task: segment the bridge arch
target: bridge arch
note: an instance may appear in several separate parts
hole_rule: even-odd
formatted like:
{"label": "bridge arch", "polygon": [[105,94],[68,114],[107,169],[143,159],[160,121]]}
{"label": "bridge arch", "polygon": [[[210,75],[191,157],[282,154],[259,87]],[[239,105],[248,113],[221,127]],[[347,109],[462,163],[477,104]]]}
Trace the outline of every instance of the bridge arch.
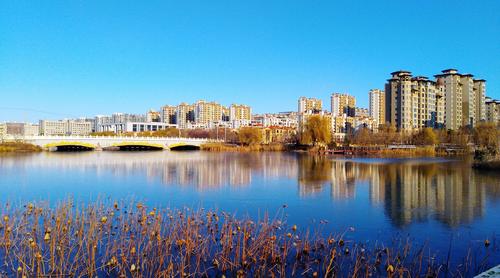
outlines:
{"label": "bridge arch", "polygon": [[169,150],[173,151],[192,150],[200,150],[200,146],[195,144],[191,144],[182,142],[178,143],[171,144],[168,146]]}
{"label": "bridge arch", "polygon": [[60,141],[62,142],[57,142],[46,144],[44,147],[49,150],[58,151],[62,152],[67,151],[71,152],[72,151],[89,151],[93,150],[97,148],[98,147],[92,144],[81,142],[72,142]]}
{"label": "bridge arch", "polygon": [[157,150],[163,150],[164,146],[162,144],[158,144],[146,142],[123,142],[121,143],[117,143],[112,145],[112,147],[117,148],[122,151],[138,151]]}

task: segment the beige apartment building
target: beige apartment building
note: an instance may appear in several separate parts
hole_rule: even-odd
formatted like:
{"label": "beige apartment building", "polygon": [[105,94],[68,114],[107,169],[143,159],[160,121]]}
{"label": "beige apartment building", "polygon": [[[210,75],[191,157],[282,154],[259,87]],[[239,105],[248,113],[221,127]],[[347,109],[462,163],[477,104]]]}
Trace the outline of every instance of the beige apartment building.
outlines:
{"label": "beige apartment building", "polygon": [[300,97],[298,101],[298,112],[301,113],[312,113],[312,114],[321,112],[322,110],[322,100],[314,98],[312,98]]}
{"label": "beige apartment building", "polygon": [[161,116],[162,122],[170,124],[176,124],[176,120],[177,108],[176,106],[166,105],[161,108]]}
{"label": "beige apartment building", "polygon": [[[463,106],[462,78],[458,71],[454,69],[450,69],[446,70],[442,70],[442,74],[435,75],[438,85],[443,87],[444,94],[445,98],[445,128],[453,130],[459,129],[464,123],[463,112],[464,111]],[[468,93],[467,89],[466,91],[467,95]]]}
{"label": "beige apartment building", "polygon": [[194,105],[186,104],[188,103],[182,103],[177,106],[176,115],[176,123],[180,129],[188,128],[190,124],[194,122],[194,114],[195,114],[194,110]]}
{"label": "beige apartment building", "polygon": [[377,130],[380,125],[385,124],[385,92],[381,90],[377,89],[372,89],[369,93],[369,116],[374,119],[373,120],[374,124],[374,129]]}
{"label": "beige apartment building", "polygon": [[342,93],[333,93],[331,96],[331,112],[333,116],[341,116],[345,114],[346,115],[350,117],[354,117],[355,115],[355,110],[356,100],[354,96],[348,94]]}
{"label": "beige apartment building", "polygon": [[443,70],[441,74],[435,75],[435,82],[423,76],[412,77],[411,72],[405,71],[399,71],[391,73],[392,77],[386,84],[385,95],[385,121],[404,131],[412,131],[425,127],[442,128],[456,130],[463,126],[473,126],[486,119],[485,94],[485,80],[474,80],[472,74],[461,74],[455,69]]}
{"label": "beige apartment building", "polygon": [[487,122],[500,124],[500,100],[494,100],[490,98],[486,98],[485,105],[485,121]]}
{"label": "beige apartment building", "polygon": [[477,118],[475,122],[477,125],[477,122],[484,121],[486,120],[486,80],[482,79],[476,79],[472,82],[474,82],[473,88],[474,92],[476,111],[475,113]]}
{"label": "beige apartment building", "polygon": [[478,123],[485,120],[486,116],[485,105],[485,80],[481,79],[475,80],[472,74],[461,74],[455,69],[446,69],[448,70],[443,70],[441,74],[435,75],[437,83],[443,87],[443,91],[445,98],[445,128],[454,130],[464,126],[474,126]]}
{"label": "beige apartment building", "polygon": [[397,71],[390,74],[393,76],[387,82],[385,86],[386,98],[386,121],[400,130],[407,131],[412,130],[413,126],[412,119],[413,112],[412,97],[412,76],[410,71]]}
{"label": "beige apartment building", "polygon": [[244,120],[251,121],[251,110],[250,106],[244,105],[232,104],[229,109],[230,110],[229,115],[230,115],[229,119],[230,121],[239,120]]}
{"label": "beige apartment building", "polygon": [[195,108],[195,123],[200,124],[206,125],[213,122],[218,122],[222,121],[222,105],[218,103],[214,102],[207,102],[203,100],[199,100],[194,104]]}
{"label": "beige apartment building", "polygon": [[160,112],[153,110],[149,110],[146,114],[146,122],[161,122],[161,112]]}
{"label": "beige apartment building", "polygon": [[385,121],[403,131],[414,131],[424,127],[429,127],[438,128],[444,126],[445,116],[445,100],[443,94],[443,87],[434,81],[422,76],[412,77],[411,72],[407,71],[399,71],[391,73],[392,77],[386,84],[385,89],[386,104],[385,107]]}

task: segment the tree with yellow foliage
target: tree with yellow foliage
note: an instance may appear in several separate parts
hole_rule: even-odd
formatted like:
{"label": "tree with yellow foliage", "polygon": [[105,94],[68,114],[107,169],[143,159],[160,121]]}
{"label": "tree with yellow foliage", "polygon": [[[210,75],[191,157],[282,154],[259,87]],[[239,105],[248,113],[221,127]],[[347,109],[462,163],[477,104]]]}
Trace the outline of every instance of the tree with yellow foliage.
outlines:
{"label": "tree with yellow foliage", "polygon": [[263,138],[261,130],[257,128],[249,127],[243,127],[239,129],[238,133],[238,137],[240,144],[246,145],[250,145],[261,144],[263,140]]}
{"label": "tree with yellow foliage", "polygon": [[329,119],[326,117],[318,115],[312,115],[307,118],[304,131],[301,136],[301,143],[306,144],[312,143],[315,146],[319,144],[327,144],[331,142],[331,128]]}

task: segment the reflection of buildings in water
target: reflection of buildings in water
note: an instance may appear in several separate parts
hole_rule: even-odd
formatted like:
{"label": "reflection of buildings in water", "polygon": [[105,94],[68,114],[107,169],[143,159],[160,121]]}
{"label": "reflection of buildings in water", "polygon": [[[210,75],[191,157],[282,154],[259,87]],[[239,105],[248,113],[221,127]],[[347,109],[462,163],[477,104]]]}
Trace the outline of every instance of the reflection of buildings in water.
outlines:
{"label": "reflection of buildings in water", "polygon": [[435,219],[451,227],[470,222],[484,214],[485,196],[499,196],[487,192],[500,192],[500,181],[499,177],[486,179],[484,175],[476,172],[467,165],[460,162],[447,162],[439,163],[416,161],[401,161],[385,163],[361,163],[344,160],[334,160],[330,158],[318,156],[299,156],[297,162],[299,170],[298,175],[299,195],[304,196],[317,194],[323,191],[326,185],[330,184],[330,194],[332,199],[346,199],[355,197],[356,185],[365,180],[369,183],[369,197],[372,204],[383,206],[388,217],[398,226],[403,226],[416,221],[426,221],[430,219]]}
{"label": "reflection of buildings in water", "polygon": [[353,198],[355,195],[355,189],[356,175],[359,169],[352,162],[348,161],[335,161],[332,163],[331,182],[331,198],[336,199],[344,199]]}
{"label": "reflection of buildings in water", "polygon": [[463,167],[459,169],[452,167],[447,163],[443,164],[434,163],[428,164],[402,163],[404,164],[393,164],[379,165],[378,170],[370,180],[370,196],[372,203],[383,203],[387,214],[397,226],[407,225],[413,221],[423,221],[432,217],[449,226],[455,226],[473,221],[474,218],[482,216],[484,212],[484,189],[470,167]]}
{"label": "reflection of buildings in water", "polygon": [[439,163],[416,161],[407,161],[364,163],[346,160],[334,160],[330,157],[279,153],[229,153],[225,154],[197,152],[183,153],[164,152],[144,153],[101,153],[94,152],[72,154],[44,153],[28,156],[0,157],[0,171],[16,171],[21,172],[29,168],[39,168],[70,169],[100,175],[113,175],[121,177],[132,175],[145,175],[149,181],[159,180],[166,185],[170,184],[193,187],[199,190],[229,186],[239,187],[251,184],[254,175],[265,180],[277,178],[298,178],[299,196],[305,196],[322,192],[329,187],[331,199],[343,199],[355,197],[357,185],[366,180],[369,185],[369,197],[372,204],[383,207],[387,216],[398,226],[403,226],[415,221],[425,221],[429,219],[435,219],[449,226],[455,226],[470,222],[483,215],[486,198],[496,201],[500,200],[500,179],[498,174],[487,174],[473,170],[459,162],[449,162]]}
{"label": "reflection of buildings in water", "polygon": [[90,172],[100,175],[110,174],[119,177],[137,174],[146,176],[148,182],[153,182],[159,178],[164,185],[175,184],[186,186],[194,186],[200,190],[212,188],[218,188],[226,185],[235,186],[243,186],[252,183],[252,174],[256,173],[266,179],[285,177],[294,177],[298,174],[294,155],[279,153],[251,154],[229,153],[225,154],[217,153],[192,152],[186,153],[162,152],[155,152],[121,153],[94,152],[90,153],[42,153],[29,156],[12,158],[0,157],[1,170],[12,168],[19,169],[30,167],[65,169],[83,172]]}

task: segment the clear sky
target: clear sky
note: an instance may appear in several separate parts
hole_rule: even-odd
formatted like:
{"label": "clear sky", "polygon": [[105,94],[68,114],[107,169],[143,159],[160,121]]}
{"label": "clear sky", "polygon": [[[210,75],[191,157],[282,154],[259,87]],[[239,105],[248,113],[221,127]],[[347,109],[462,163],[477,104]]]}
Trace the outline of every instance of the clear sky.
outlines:
{"label": "clear sky", "polygon": [[328,109],[330,92],[346,92],[356,96],[359,106],[367,107],[369,88],[382,88],[390,72],[401,69],[410,70],[415,74],[431,76],[451,67],[487,80],[487,95],[500,99],[500,0],[451,1],[439,0],[321,1],[317,0],[251,1],[219,0],[147,1],[91,1],[40,1],[4,0],[0,3],[0,121],[35,121],[41,118],[54,119],[68,117],[90,116],[115,112],[143,113],[148,109],[181,102],[193,102],[199,99],[214,100],[223,104],[242,103],[251,105],[256,113],[296,110],[298,96],[322,97]]}

